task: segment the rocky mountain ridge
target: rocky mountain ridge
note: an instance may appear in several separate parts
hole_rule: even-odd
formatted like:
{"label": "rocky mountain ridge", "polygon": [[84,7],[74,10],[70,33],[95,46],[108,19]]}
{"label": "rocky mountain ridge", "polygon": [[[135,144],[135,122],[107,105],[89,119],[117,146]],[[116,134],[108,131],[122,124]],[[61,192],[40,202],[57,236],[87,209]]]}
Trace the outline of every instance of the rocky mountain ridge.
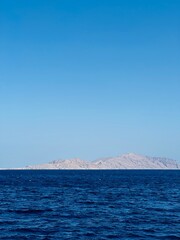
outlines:
{"label": "rocky mountain ridge", "polygon": [[82,160],[78,158],[61,160],[56,160],[48,163],[25,167],[25,169],[180,169],[180,164],[176,161],[171,159],[159,157],[150,157],[137,154],[133,153],[127,153],[129,154],[124,154],[120,156],[114,157],[104,158],[93,161],[88,161]]}

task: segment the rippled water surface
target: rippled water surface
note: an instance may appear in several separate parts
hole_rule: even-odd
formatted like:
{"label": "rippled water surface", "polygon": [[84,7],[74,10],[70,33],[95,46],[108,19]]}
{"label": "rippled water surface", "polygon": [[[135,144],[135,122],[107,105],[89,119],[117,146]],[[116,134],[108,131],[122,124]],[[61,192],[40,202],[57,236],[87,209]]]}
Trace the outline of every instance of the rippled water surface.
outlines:
{"label": "rippled water surface", "polygon": [[62,170],[46,171],[22,171],[0,171],[0,239],[9,240],[18,239],[54,239],[120,239],[180,239],[180,171],[130,171],[123,170],[107,171],[95,170],[71,171]]}

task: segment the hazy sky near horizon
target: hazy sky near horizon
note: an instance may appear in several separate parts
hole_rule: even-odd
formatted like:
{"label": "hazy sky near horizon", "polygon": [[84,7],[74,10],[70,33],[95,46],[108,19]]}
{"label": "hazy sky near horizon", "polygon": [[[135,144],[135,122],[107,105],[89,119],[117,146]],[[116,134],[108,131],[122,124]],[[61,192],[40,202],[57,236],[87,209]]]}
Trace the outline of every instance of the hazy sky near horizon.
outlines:
{"label": "hazy sky near horizon", "polygon": [[180,0],[77,0],[33,0],[29,1],[19,0],[0,0],[0,167],[18,167],[30,164],[41,163],[56,159],[78,157],[89,160],[105,156],[112,156],[128,152],[133,152],[156,156],[165,156],[180,159],[180,5]]}

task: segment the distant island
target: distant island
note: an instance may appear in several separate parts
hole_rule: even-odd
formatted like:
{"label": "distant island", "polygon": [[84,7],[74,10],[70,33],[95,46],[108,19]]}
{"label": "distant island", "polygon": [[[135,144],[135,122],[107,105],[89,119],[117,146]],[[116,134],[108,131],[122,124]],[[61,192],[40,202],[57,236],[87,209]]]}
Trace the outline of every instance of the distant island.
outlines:
{"label": "distant island", "polygon": [[57,160],[47,163],[37,165],[27,166],[22,169],[35,169],[33,170],[40,169],[82,169],[86,170],[90,169],[94,170],[97,169],[180,169],[180,162],[179,164],[176,160],[168,159],[170,158],[154,157],[150,157],[137,154],[133,153],[129,153],[120,156],[104,158],[93,161],[88,161],[82,160],[78,158],[61,160]]}

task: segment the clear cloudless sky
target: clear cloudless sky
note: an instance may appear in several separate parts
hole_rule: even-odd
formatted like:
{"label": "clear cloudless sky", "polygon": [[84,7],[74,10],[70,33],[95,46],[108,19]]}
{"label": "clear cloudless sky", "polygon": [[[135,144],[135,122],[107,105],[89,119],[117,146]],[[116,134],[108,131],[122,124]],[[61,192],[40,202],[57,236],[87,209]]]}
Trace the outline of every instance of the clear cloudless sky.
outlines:
{"label": "clear cloudless sky", "polygon": [[83,159],[92,160],[100,157],[113,156],[129,152],[155,156],[165,156],[180,160],[180,0],[42,0],[0,0],[0,167],[22,167],[29,164],[42,163],[57,159],[79,157]]}

